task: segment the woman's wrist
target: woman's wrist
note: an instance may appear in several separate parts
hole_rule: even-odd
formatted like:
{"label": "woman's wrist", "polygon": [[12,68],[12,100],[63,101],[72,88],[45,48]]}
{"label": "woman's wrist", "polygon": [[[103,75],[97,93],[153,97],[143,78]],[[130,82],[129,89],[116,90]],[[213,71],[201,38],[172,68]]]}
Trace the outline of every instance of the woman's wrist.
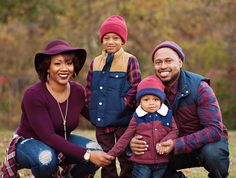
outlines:
{"label": "woman's wrist", "polygon": [[89,160],[90,162],[90,156],[91,156],[90,152],[92,151],[88,150],[87,150],[84,155],[84,160],[88,162]]}

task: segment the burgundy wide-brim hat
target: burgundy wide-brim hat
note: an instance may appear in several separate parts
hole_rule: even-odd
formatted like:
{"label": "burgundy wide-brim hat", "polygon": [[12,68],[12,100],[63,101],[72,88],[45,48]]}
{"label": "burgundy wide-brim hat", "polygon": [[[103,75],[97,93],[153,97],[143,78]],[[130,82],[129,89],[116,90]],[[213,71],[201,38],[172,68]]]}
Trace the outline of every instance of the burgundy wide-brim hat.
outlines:
{"label": "burgundy wide-brim hat", "polygon": [[71,52],[75,54],[76,56],[76,60],[75,62],[79,64],[80,65],[75,65],[79,67],[75,67],[74,72],[78,75],[79,72],[83,66],[85,62],[86,58],[86,50],[81,48],[74,48],[67,42],[63,40],[52,40],[54,41],[50,41],[43,52],[36,53],[34,61],[36,71],[39,72],[39,65],[45,58],[46,57],[50,56],[55,55],[66,52]]}

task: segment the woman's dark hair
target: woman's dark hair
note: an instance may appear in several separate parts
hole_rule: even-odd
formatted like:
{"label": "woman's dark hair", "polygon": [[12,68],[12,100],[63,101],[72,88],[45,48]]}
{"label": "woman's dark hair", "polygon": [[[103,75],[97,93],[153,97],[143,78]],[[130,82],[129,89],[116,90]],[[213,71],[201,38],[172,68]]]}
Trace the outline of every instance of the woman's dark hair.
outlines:
{"label": "woman's dark hair", "polygon": [[48,70],[51,62],[51,56],[45,55],[45,57],[38,65],[38,71],[37,71],[39,79],[44,83],[47,81]]}
{"label": "woman's dark hair", "polygon": [[[42,62],[38,64],[38,76],[40,80],[41,81],[45,83],[47,80],[48,70],[51,63],[51,57],[53,57],[49,55],[45,55],[45,57],[42,61]],[[78,73],[78,72],[81,68],[81,64],[77,58],[77,57],[74,53],[70,52],[63,52],[65,53],[60,53],[64,58],[66,61],[71,60],[72,60],[74,68],[75,73],[74,71],[73,77],[75,77]]]}

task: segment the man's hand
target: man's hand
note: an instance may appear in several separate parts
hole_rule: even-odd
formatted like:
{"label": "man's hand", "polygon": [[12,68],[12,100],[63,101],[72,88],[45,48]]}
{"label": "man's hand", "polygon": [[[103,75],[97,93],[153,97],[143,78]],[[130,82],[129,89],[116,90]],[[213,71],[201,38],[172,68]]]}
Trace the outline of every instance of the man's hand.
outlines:
{"label": "man's hand", "polygon": [[142,136],[138,135],[137,135],[131,139],[130,143],[130,147],[133,153],[137,155],[141,155],[144,154],[145,150],[146,152],[148,148],[148,146],[146,142],[142,140]]}
{"label": "man's hand", "polygon": [[173,150],[174,146],[173,140],[169,139],[169,140],[156,144],[156,148],[157,152],[158,153],[162,155],[163,154],[167,155],[168,154]]}

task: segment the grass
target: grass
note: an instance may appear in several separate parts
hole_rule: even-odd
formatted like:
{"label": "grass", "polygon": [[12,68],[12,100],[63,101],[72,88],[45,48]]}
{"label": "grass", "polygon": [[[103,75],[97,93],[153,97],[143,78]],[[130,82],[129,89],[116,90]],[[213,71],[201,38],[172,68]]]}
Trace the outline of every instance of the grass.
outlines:
{"label": "grass", "polygon": [[[230,166],[229,170],[230,174],[229,173],[229,178],[234,178],[236,174],[236,131],[230,131],[229,134],[229,139],[230,159]],[[6,130],[0,130],[1,139],[0,140],[0,160],[3,160],[3,156],[4,158],[6,148],[10,140],[12,135],[12,131]],[[206,172],[204,168],[193,168],[189,169],[185,169],[184,172],[188,177],[189,178],[202,178],[207,177],[207,170]],[[84,136],[85,136],[94,140],[95,140],[95,136],[94,131],[84,130],[79,130],[75,133]],[[33,178],[33,176],[31,174],[30,170],[22,169],[24,170],[20,170],[19,172],[22,178]],[[100,170],[98,170],[95,176],[95,178],[100,178]]]}

